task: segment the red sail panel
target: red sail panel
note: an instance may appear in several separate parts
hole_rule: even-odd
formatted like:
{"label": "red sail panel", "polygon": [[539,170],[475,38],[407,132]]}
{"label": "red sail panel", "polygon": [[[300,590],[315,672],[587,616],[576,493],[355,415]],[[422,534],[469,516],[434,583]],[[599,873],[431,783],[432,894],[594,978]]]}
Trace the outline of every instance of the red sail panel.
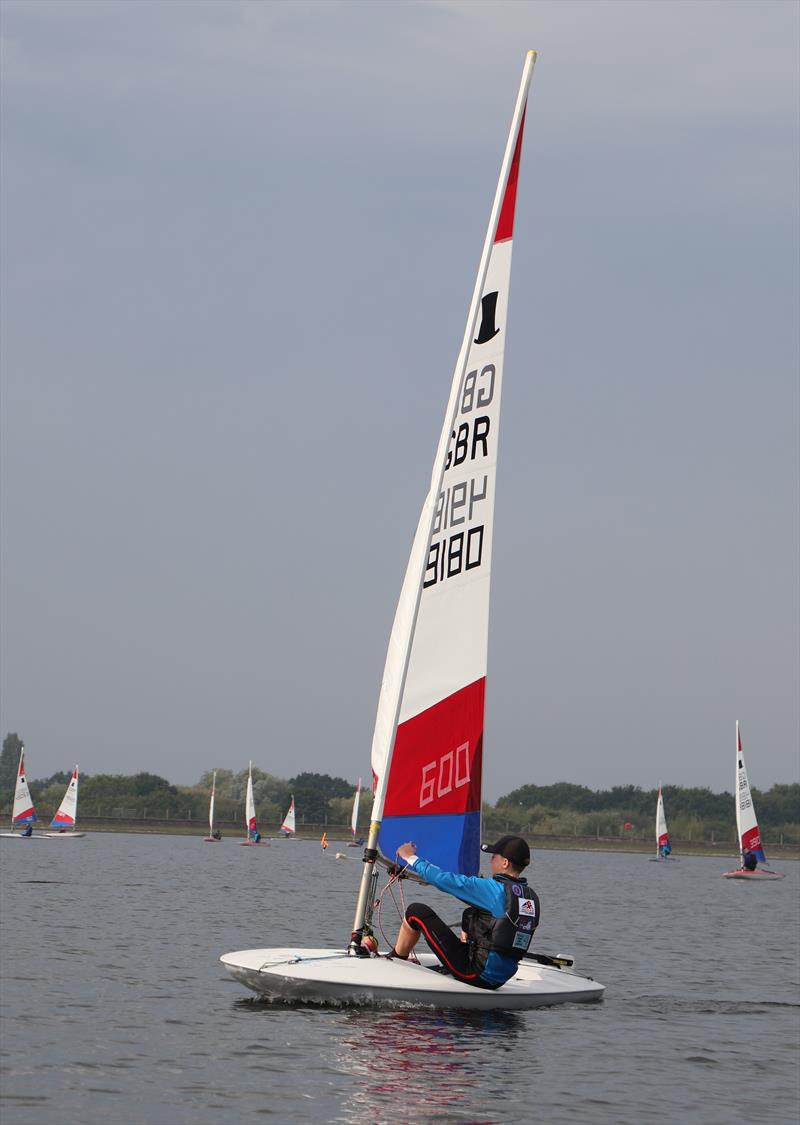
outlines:
{"label": "red sail panel", "polygon": [[521,150],[525,120],[526,109],[523,113],[517,138],[511,166],[506,186],[494,241],[496,243],[511,239],[513,235],[517,187]]}
{"label": "red sail panel", "polygon": [[485,685],[484,676],[401,724],[397,731],[384,812],[386,817],[426,816],[480,811]]}

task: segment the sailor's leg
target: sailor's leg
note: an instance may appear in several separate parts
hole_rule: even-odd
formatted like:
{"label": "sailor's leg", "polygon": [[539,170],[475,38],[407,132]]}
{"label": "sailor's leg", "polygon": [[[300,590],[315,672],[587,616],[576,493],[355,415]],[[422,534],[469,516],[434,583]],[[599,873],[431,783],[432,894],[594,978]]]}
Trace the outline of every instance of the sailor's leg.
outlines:
{"label": "sailor's leg", "polygon": [[[479,976],[471,962],[469,954],[469,947],[456,936],[448,925],[426,904],[412,903],[406,910],[403,927],[407,927],[414,935],[414,945],[421,931],[428,945],[441,963],[453,976],[468,983],[476,982]],[[405,931],[401,928],[400,938]]]}
{"label": "sailor's leg", "polygon": [[394,956],[403,959],[407,959],[419,940],[420,934],[420,930],[411,926],[404,917],[400,930],[394,946]]}

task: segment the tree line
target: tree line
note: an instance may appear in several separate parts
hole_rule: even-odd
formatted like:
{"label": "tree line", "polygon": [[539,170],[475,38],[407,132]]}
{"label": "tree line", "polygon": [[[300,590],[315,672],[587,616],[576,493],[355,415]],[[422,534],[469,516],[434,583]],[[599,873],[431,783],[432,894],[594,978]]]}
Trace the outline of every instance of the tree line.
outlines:
{"label": "tree line", "polygon": [[[483,814],[485,830],[512,830],[554,834],[619,835],[621,826],[630,825],[629,831],[645,834],[653,827],[657,790],[628,785],[598,791],[563,781],[550,786],[524,785],[501,797],[494,805],[484,803]],[[207,769],[193,786],[177,786],[160,776],[142,771],[133,775],[81,774],[79,809],[84,815],[169,816],[201,820],[206,815],[213,771]],[[310,772],[302,772],[287,780],[253,767],[253,788],[259,823],[269,826],[281,823],[293,795],[299,823],[346,825],[350,820],[355,783],[344,778]],[[729,792],[714,793],[710,789],[667,785],[662,788],[670,833],[683,838],[716,832],[720,839],[732,836],[735,814],[733,795]],[[786,833],[788,838],[800,839],[800,783],[777,784],[767,791],[752,790],[760,828]],[[242,820],[248,771],[216,770],[216,814],[220,820]],[[21,742],[16,734],[7,735],[0,756],[0,811],[10,816]],[[28,781],[41,818],[52,815],[60,801],[71,774],[60,771],[46,778]],[[369,821],[373,795],[367,790],[362,793],[359,821],[365,828]]]}

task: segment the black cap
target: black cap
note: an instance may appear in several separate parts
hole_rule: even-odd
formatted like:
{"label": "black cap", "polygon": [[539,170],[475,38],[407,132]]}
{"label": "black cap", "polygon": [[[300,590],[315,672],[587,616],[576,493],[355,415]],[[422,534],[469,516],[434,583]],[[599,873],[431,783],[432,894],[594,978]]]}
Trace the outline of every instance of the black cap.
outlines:
{"label": "black cap", "polygon": [[520,836],[504,835],[493,845],[481,844],[481,850],[486,853],[497,854],[507,859],[517,867],[523,868],[530,863],[530,848],[526,841]]}

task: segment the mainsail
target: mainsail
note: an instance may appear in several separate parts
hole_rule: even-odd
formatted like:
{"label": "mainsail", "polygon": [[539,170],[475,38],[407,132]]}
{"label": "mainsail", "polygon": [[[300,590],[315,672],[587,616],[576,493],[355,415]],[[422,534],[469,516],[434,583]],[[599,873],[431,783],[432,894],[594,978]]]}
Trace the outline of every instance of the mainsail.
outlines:
{"label": "mainsail", "polygon": [[356,838],[359,807],[360,801],[361,778],[359,778],[354,798],[350,826],[354,839]]}
{"label": "mainsail", "polygon": [[211,792],[209,806],[209,833],[213,835],[214,827],[215,799],[216,775],[217,771],[213,771]]}
{"label": "mainsail", "polygon": [[50,826],[54,828],[74,828],[76,823],[79,769],[76,764],[65,793],[60,805],[51,822]]}
{"label": "mainsail", "polygon": [[292,794],[289,808],[280,827],[280,831],[287,835],[295,834],[296,830],[295,807],[294,798]]}
{"label": "mainsail", "polygon": [[401,843],[413,839],[424,857],[452,871],[475,875],[479,867],[481,785],[493,517],[500,406],[516,194],[526,106],[535,53],[529,52],[523,72],[464,335],[455,370],[428,491],[418,523],[391,634],[378,705],[372,749],[375,796],[369,846],[378,830],[380,853],[391,858]]}
{"label": "mainsail", "polygon": [[19,763],[13,804],[12,817],[13,824],[31,824],[38,819],[28,786],[25,774],[24,759],[24,745],[20,751]]}
{"label": "mainsail", "polygon": [[665,814],[661,783],[660,782],[658,792],[656,815],[656,835],[657,851],[669,844],[669,838]]}
{"label": "mainsail", "polygon": [[254,838],[258,833],[254,799],[252,775],[252,761],[249,766],[246,794],[246,823],[249,837]]}
{"label": "mainsail", "polygon": [[751,852],[759,863],[766,863],[766,858],[755,813],[743,755],[738,719],[736,725],[737,754],[736,759],[736,813],[737,831],[742,859],[746,852]]}

